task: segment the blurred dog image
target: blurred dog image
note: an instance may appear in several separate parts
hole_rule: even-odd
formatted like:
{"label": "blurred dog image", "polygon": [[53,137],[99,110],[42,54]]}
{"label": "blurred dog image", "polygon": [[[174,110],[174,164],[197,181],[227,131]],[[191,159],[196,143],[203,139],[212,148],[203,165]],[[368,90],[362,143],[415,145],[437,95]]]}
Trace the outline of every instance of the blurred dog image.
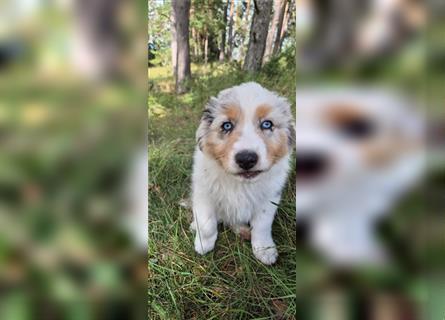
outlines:
{"label": "blurred dog image", "polygon": [[298,57],[300,72],[316,72],[337,66],[344,67],[355,64],[364,65],[394,54],[411,43],[421,32],[425,26],[428,18],[425,2],[408,0],[364,0],[360,1],[348,0],[296,0],[297,9],[296,30],[300,45]]}
{"label": "blurred dog image", "polygon": [[296,97],[296,216],[297,220],[307,222],[309,227],[309,242],[331,263],[337,265],[375,265],[385,263],[390,258],[376,237],[375,226],[380,217],[388,213],[394,204],[422,175],[424,164],[423,135],[423,125],[421,117],[411,108],[410,103],[390,92],[378,89],[321,88],[297,90]]}
{"label": "blurred dog image", "polygon": [[253,82],[222,90],[216,98],[211,98],[204,112],[196,136],[198,144],[195,151],[192,181],[193,220],[191,228],[196,231],[195,250],[200,254],[205,254],[214,248],[217,237],[217,224],[222,221],[238,233],[246,232],[250,223],[251,233],[251,242],[254,255],[263,263],[269,265],[276,262],[278,254],[271,232],[272,225],[283,187],[286,181],[289,169],[289,158],[294,142],[294,131],[290,106],[287,100]]}

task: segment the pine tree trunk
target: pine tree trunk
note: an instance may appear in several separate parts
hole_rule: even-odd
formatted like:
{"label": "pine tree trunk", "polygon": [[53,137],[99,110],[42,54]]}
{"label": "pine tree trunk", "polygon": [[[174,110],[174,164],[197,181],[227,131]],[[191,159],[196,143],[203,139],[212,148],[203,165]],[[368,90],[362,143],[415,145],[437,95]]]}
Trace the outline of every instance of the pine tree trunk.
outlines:
{"label": "pine tree trunk", "polygon": [[192,28],[192,31],[193,45],[194,43],[193,48],[193,53],[194,59],[197,59],[199,53],[198,52],[198,47],[197,36],[195,28]]}
{"label": "pine tree trunk", "polygon": [[250,12],[250,8],[251,0],[247,0],[247,4],[246,9],[244,13],[243,22],[241,27],[242,29],[241,38],[240,55],[240,59],[244,59],[245,57],[245,42],[247,30],[247,27],[249,23]]}
{"label": "pine tree trunk", "polygon": [[244,64],[244,70],[252,72],[258,71],[261,67],[266,44],[267,37],[272,7],[272,0],[255,0],[253,1],[255,8],[251,26],[248,50]]}
{"label": "pine tree trunk", "polygon": [[275,55],[280,51],[281,38],[282,34],[281,34],[285,20],[286,20],[286,28],[287,26],[287,22],[286,18],[289,4],[289,0],[283,0],[285,1],[281,1],[280,12],[278,19],[277,29],[276,32],[276,37],[274,42],[272,54]]}
{"label": "pine tree trunk", "polygon": [[273,46],[276,38],[279,34],[278,30],[279,26],[282,22],[284,12],[285,2],[284,0],[274,0],[273,13],[273,17],[270,29],[267,36],[266,45],[263,61],[263,64],[269,60],[272,55],[273,50]]}
{"label": "pine tree trunk", "polygon": [[204,62],[207,66],[208,60],[208,54],[209,42],[209,38],[208,31],[206,30],[204,46]]}
{"label": "pine tree trunk", "polygon": [[176,92],[180,94],[186,92],[185,82],[191,77],[189,43],[189,26],[190,0],[173,0],[172,3],[175,19],[177,50],[177,62]]}
{"label": "pine tree trunk", "polygon": [[248,20],[248,16],[250,12],[250,10],[251,0],[247,0],[247,5],[246,10],[247,16],[246,21]]}
{"label": "pine tree trunk", "polygon": [[119,67],[121,49],[119,40],[118,19],[118,12],[122,3],[118,0],[78,0],[73,2],[74,10],[73,63],[77,71],[88,77],[99,79],[115,75],[120,72]]}
{"label": "pine tree trunk", "polygon": [[224,7],[223,8],[223,15],[224,13],[223,21],[224,25],[221,31],[221,36],[220,34],[221,39],[219,51],[219,61],[221,61],[221,62],[225,60],[225,52],[226,36],[227,16],[227,11],[229,3],[230,0],[227,0],[227,1]]}
{"label": "pine tree trunk", "polygon": [[229,60],[232,60],[233,40],[233,27],[234,19],[233,21],[234,9],[235,5],[234,0],[231,0],[230,5],[230,10],[228,22],[228,47],[227,56]]}
{"label": "pine tree trunk", "polygon": [[172,69],[175,81],[176,81],[177,77],[177,49],[177,42],[176,23],[175,10],[172,9],[170,17],[171,27],[171,49]]}
{"label": "pine tree trunk", "polygon": [[278,45],[274,47],[274,54],[276,54],[281,50],[284,38],[285,38],[286,34],[288,28],[289,20],[292,16],[293,4],[293,2],[287,4],[284,17],[282,26],[280,34],[278,41]]}

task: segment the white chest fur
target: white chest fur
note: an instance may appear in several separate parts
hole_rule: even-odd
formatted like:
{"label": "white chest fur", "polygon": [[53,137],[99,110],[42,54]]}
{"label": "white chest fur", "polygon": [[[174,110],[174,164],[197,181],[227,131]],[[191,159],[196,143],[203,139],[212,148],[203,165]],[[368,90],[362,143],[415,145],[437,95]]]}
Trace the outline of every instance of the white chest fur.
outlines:
{"label": "white chest fur", "polygon": [[193,176],[193,189],[195,201],[201,197],[205,197],[210,200],[214,207],[219,221],[231,225],[245,224],[249,222],[255,214],[262,212],[265,206],[278,200],[286,179],[289,168],[289,157],[285,157],[281,160],[268,171],[263,173],[253,181],[242,181],[232,175],[225,172],[214,160],[207,157],[198,149],[195,153]]}

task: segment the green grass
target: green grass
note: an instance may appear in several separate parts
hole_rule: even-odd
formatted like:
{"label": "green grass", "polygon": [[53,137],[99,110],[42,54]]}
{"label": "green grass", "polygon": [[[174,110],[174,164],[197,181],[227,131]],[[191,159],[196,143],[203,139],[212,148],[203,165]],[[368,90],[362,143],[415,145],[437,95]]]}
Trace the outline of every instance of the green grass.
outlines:
{"label": "green grass", "polygon": [[150,91],[149,96],[149,164],[150,168],[149,201],[149,307],[150,319],[269,319],[273,318],[294,319],[296,311],[297,260],[296,256],[295,213],[295,188],[290,182],[287,186],[273,228],[273,234],[280,255],[276,266],[266,266],[257,261],[252,253],[250,242],[243,241],[229,230],[221,226],[215,250],[204,256],[197,255],[193,248],[193,234],[189,229],[192,216],[191,209],[181,207],[180,202],[189,197],[193,150],[195,145],[194,136],[201,113],[207,100],[221,90],[246,81],[254,80],[294,101],[295,79],[293,70],[285,70],[283,62],[275,61],[283,66],[282,71],[272,75],[261,74],[254,76],[245,74],[233,65],[193,66],[194,79],[190,83],[190,92],[179,97],[172,93],[173,84],[167,68],[153,68],[149,70]]}

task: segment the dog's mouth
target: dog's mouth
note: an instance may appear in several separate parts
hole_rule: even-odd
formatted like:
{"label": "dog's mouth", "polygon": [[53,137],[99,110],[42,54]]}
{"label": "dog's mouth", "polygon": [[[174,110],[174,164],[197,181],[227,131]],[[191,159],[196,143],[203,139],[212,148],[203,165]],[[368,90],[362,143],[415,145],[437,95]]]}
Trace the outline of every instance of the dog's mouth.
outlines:
{"label": "dog's mouth", "polygon": [[239,176],[245,179],[252,179],[256,177],[264,171],[245,171],[243,172],[237,173],[237,176]]}

